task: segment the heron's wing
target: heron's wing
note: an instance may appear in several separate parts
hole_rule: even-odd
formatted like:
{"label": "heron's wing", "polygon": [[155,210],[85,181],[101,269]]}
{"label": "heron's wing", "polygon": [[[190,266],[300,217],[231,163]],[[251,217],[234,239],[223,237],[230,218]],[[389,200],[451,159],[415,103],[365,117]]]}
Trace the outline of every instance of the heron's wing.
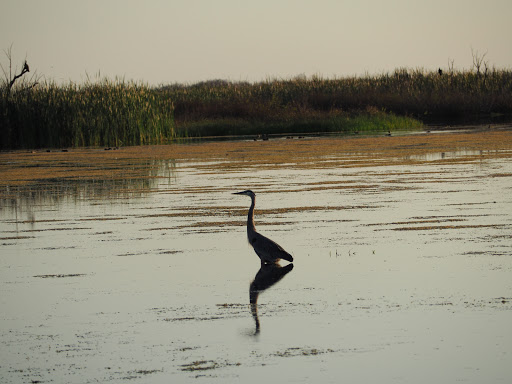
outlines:
{"label": "heron's wing", "polygon": [[284,259],[288,261],[293,262],[293,257],[287,252],[278,244],[270,239],[256,232],[251,243],[255,251],[259,257],[263,260],[273,261],[279,259]]}

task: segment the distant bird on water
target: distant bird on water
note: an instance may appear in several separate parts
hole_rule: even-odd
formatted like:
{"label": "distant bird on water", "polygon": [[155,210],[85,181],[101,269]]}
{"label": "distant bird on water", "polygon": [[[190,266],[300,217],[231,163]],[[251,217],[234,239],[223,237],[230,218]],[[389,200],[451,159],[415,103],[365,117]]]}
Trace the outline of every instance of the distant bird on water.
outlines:
{"label": "distant bird on water", "polygon": [[293,263],[293,257],[279,245],[273,241],[257,232],[255,228],[254,221],[255,194],[252,190],[241,191],[233,194],[244,195],[251,197],[251,205],[248,213],[247,224],[247,231],[248,241],[253,248],[255,252],[260,258],[262,264],[272,263],[276,263],[279,259],[283,259]]}

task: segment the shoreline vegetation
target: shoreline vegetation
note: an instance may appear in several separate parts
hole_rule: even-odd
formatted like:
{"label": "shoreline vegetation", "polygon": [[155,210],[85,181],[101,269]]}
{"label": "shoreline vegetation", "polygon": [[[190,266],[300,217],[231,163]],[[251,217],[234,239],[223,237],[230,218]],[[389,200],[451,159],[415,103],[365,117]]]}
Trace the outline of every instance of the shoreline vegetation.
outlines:
{"label": "shoreline vegetation", "polygon": [[98,146],[116,147],[120,146],[169,143],[177,139],[216,136],[287,134],[305,134],[314,132],[345,133],[383,132],[418,129],[424,124],[481,118],[510,117],[512,113],[512,70],[486,69],[456,71],[452,69],[447,72],[400,68],[390,73],[329,79],[316,76],[310,77],[300,76],[290,79],[271,79],[256,83],[215,80],[188,85],[176,84],[154,87],[121,79],[92,81],[81,84],[58,85],[52,81],[28,87],[21,83],[11,89],[5,81],[0,86],[0,149],[23,149]]}

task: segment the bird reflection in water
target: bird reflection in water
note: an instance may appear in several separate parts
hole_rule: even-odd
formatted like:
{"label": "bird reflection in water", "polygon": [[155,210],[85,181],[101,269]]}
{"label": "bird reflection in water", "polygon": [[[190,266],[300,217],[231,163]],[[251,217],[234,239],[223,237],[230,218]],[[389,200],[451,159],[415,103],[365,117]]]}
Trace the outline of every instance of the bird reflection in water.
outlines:
{"label": "bird reflection in water", "polygon": [[283,267],[276,263],[261,263],[261,267],[250,285],[249,291],[251,312],[255,322],[256,327],[254,335],[258,335],[260,332],[260,324],[258,315],[257,302],[260,293],[271,287],[278,282],[288,273],[293,269],[293,264],[289,264]]}

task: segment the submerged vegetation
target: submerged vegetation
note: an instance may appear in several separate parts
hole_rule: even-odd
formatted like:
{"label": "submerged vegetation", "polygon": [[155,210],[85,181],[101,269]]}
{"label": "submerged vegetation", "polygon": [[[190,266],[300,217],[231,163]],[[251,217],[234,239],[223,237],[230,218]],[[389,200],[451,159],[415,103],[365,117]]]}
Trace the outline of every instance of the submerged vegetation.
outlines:
{"label": "submerged vegetation", "polygon": [[16,86],[8,77],[0,86],[0,149],[81,146],[114,146],[165,143],[180,137],[271,134],[280,133],[387,131],[416,128],[429,121],[496,115],[509,115],[512,111],[512,70],[477,69],[465,71],[434,71],[402,69],[380,75],[327,79],[316,76],[311,78],[301,77],[284,80],[275,79],[257,83],[235,82],[219,80],[187,85],[177,84],[157,87],[121,80],[88,81],[79,85],[72,83],[65,85],[47,82]]}

